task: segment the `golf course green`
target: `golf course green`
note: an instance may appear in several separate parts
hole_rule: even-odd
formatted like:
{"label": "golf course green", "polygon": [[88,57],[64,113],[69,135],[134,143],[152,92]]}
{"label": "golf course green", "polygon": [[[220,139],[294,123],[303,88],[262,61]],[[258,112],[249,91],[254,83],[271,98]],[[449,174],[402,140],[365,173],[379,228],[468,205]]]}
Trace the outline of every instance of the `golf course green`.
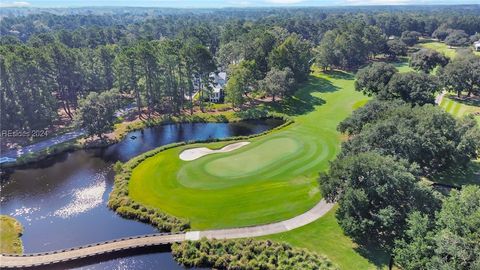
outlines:
{"label": "golf course green", "polygon": [[317,181],[318,172],[328,169],[328,162],[334,158],[340,148],[341,136],[336,130],[337,124],[351,113],[356,104],[367,98],[353,89],[353,78],[351,74],[335,71],[327,75],[316,71],[306,84],[299,89],[294,97],[264,108],[289,115],[295,120],[293,124],[260,137],[249,139],[250,144],[230,152],[212,154],[190,161],[184,161],[179,158],[180,153],[186,149],[205,147],[212,149],[219,149],[233,142],[201,143],[176,147],[161,152],[143,161],[133,170],[129,183],[129,196],[138,203],[158,208],[169,214],[189,219],[193,230],[248,226],[269,223],[290,218],[309,210],[321,199]]}

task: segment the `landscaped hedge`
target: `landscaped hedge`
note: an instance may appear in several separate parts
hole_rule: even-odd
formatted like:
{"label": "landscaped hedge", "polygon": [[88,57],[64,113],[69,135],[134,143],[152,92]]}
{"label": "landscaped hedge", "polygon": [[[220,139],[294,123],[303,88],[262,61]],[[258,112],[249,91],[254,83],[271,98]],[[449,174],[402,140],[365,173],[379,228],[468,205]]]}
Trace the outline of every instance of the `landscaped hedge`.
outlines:
{"label": "landscaped hedge", "polygon": [[186,230],[190,228],[189,221],[185,219],[178,218],[163,212],[159,209],[142,205],[132,200],[129,196],[129,192],[128,185],[133,169],[146,159],[155,155],[165,150],[184,145],[189,144],[207,142],[244,140],[264,135],[287,126],[294,122],[287,116],[270,114],[272,117],[284,119],[285,123],[277,127],[262,133],[246,136],[241,136],[229,138],[204,140],[175,143],[162,146],[142,154],[131,159],[122,166],[120,172],[116,173],[113,189],[109,197],[108,206],[123,217],[137,220],[154,225],[161,231],[167,231],[176,232]]}
{"label": "landscaped hedge", "polygon": [[187,241],[172,245],[172,253],[176,261],[184,266],[191,267],[205,267],[228,270],[232,269],[241,270],[253,269],[278,270],[296,269],[309,270],[323,270],[338,269],[329,259],[323,256],[305,249],[297,248],[291,246],[285,243],[278,243],[267,240],[260,241],[251,239],[231,240],[212,240],[202,239],[199,241]]}

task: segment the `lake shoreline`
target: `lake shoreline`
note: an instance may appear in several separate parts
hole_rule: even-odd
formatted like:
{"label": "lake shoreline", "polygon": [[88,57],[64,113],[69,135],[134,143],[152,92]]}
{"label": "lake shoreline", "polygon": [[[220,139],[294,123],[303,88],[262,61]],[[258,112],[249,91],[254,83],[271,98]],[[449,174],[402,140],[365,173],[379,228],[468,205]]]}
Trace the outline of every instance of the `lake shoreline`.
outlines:
{"label": "lake shoreline", "polygon": [[145,121],[141,121],[133,124],[119,123],[111,133],[114,134],[114,139],[98,140],[88,142],[84,136],[52,146],[40,151],[26,154],[18,158],[13,162],[0,164],[1,170],[12,170],[29,168],[34,163],[53,158],[60,154],[73,152],[79,150],[105,148],[121,141],[128,133],[148,128],[162,126],[170,124],[203,123],[232,123],[250,120],[275,119],[279,119],[285,122],[292,121],[289,117],[283,114],[274,114],[266,112],[261,112],[260,114],[234,115],[234,116],[226,114],[200,116],[198,115],[165,116]]}

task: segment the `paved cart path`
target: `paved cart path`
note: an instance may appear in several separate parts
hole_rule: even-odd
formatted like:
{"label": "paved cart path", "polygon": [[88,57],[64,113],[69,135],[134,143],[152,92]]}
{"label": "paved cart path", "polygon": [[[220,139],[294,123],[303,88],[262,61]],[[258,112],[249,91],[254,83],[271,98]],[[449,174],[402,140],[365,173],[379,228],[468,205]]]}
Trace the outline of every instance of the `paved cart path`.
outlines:
{"label": "paved cart path", "polygon": [[84,130],[75,130],[77,131],[68,132],[62,135],[58,136],[48,139],[26,146],[11,150],[1,154],[0,159],[0,163],[7,162],[14,162],[18,158],[25,154],[30,153],[38,152],[45,149],[62,143],[68,141],[75,139],[85,134]]}
{"label": "paved cart path", "polygon": [[184,233],[161,233],[129,237],[62,250],[41,253],[17,255],[0,255],[0,268],[19,268],[50,265],[56,263],[65,262],[108,253],[131,249],[168,244],[190,240],[198,240],[204,237],[210,239],[229,239],[261,236],[283,232],[292,230],[313,222],[324,215],[331,210],[334,204],[328,203],[323,199],[309,211],[290,219],[270,224],[238,228],[198,231],[191,231]]}

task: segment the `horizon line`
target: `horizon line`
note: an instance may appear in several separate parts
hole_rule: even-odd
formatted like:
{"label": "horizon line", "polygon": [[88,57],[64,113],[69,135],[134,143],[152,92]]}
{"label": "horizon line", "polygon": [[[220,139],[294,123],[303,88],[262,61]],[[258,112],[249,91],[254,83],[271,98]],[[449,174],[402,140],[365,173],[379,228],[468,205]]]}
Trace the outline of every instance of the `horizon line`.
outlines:
{"label": "horizon line", "polygon": [[80,6],[82,5],[66,6],[61,5],[59,6],[38,6],[34,5],[26,6],[2,6],[0,3],[0,8],[5,9],[60,9],[91,8],[157,8],[180,9],[202,9],[206,10],[231,9],[258,9],[273,8],[277,9],[296,8],[341,8],[350,7],[354,8],[363,7],[415,7],[454,6],[480,6],[480,4],[439,3],[431,4],[426,3],[416,4],[410,4],[366,4],[354,5],[350,4],[340,5],[271,5],[249,6],[237,6],[233,5],[229,6],[212,7],[186,6],[165,6],[159,5],[155,6],[129,5],[101,5],[103,6],[90,5]]}

